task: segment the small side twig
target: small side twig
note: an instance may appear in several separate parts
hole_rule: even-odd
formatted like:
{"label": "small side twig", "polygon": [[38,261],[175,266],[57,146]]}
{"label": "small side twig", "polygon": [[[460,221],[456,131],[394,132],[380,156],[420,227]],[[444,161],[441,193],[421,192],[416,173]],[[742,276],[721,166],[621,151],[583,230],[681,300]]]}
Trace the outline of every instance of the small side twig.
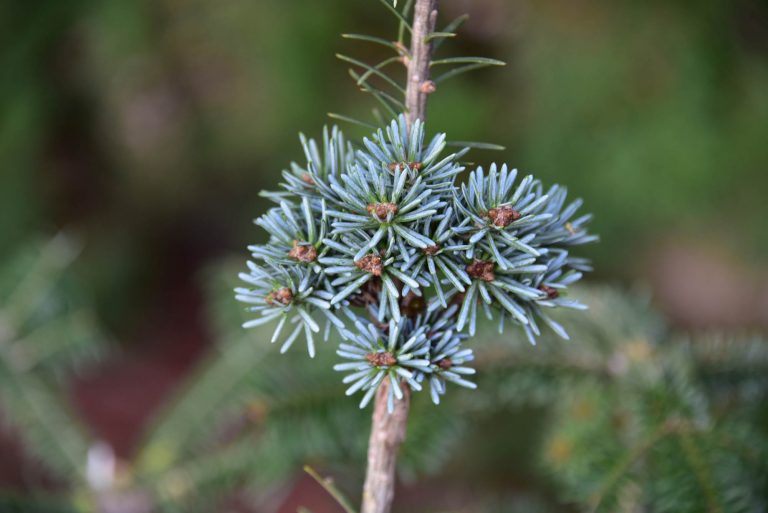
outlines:
{"label": "small side twig", "polygon": [[304,471],[308,474],[322,487],[333,497],[346,513],[356,513],[349,501],[335,485],[330,478],[324,478],[317,473],[310,465],[304,465]]}

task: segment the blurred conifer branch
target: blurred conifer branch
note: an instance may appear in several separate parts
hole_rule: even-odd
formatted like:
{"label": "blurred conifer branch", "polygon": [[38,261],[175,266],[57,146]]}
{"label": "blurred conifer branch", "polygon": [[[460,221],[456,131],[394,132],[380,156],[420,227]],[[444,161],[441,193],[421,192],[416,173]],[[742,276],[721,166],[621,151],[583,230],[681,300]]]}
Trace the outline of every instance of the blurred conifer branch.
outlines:
{"label": "blurred conifer branch", "polygon": [[[483,323],[478,331],[478,390],[448,395],[439,409],[421,401],[409,417],[409,436],[403,447],[401,468],[414,477],[439,472],[447,458],[478,466],[490,456],[468,443],[473,436],[473,425],[485,419],[515,418],[509,411],[531,404],[554,413],[542,447],[542,476],[552,475],[564,493],[582,511],[631,511],[640,504],[652,504],[652,511],[710,511],[707,497],[714,497],[715,512],[759,511],[765,507],[768,439],[759,427],[768,393],[768,345],[763,337],[712,335],[684,337],[671,333],[645,301],[608,288],[582,289],[580,294],[592,306],[589,315],[563,313],[559,319],[577,342],[564,342],[545,334],[534,349],[522,337],[501,342],[491,324]],[[364,452],[367,414],[337,399],[343,388],[327,369],[333,356],[322,351],[313,362],[295,351],[287,355],[268,354],[267,346],[239,330],[227,291],[232,271],[228,266],[215,276],[211,305],[218,346],[167,408],[158,413],[156,427],[131,462],[124,462],[128,479],[110,493],[137,493],[151,498],[152,512],[209,512],[236,490],[246,490],[254,502],[264,500],[308,459],[323,467],[354,469]],[[33,398],[59,415],[30,415],[27,403],[4,400],[28,380],[6,389],[10,376],[3,371],[3,409],[33,453],[73,485],[64,495],[0,499],[0,503],[60,512],[76,505],[82,511],[97,511],[99,492],[90,488],[83,476],[90,436],[79,430],[76,417],[65,409],[58,388],[47,386]],[[162,435],[177,427],[202,422],[190,404],[209,404],[204,429],[174,440]],[[60,383],[73,359],[63,358],[62,367],[44,366],[32,372],[37,383]],[[242,360],[260,361],[260,373],[246,372]],[[26,257],[24,266],[6,265],[3,270],[29,268],[35,259]],[[98,336],[80,342],[99,352]],[[73,426],[77,442],[73,443],[69,431],[58,426]],[[66,446],[71,458],[55,447]]]}
{"label": "blurred conifer branch", "polygon": [[48,465],[66,475],[84,477],[85,470],[83,458],[87,448],[87,442],[70,410],[64,379],[77,369],[98,357],[101,347],[95,320],[88,309],[74,299],[72,287],[65,278],[65,273],[78,252],[78,244],[69,236],[62,233],[43,244],[32,244],[22,249],[15,257],[4,263],[0,271],[0,390],[0,405],[5,418],[29,441],[29,450]]}

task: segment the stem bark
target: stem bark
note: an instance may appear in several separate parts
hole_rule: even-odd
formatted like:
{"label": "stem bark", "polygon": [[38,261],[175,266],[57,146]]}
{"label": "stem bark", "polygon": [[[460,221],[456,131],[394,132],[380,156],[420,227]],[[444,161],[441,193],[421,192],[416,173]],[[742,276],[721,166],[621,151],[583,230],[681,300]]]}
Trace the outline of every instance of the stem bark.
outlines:
{"label": "stem bark", "polygon": [[396,400],[393,413],[389,413],[387,409],[387,398],[389,391],[390,383],[387,378],[380,386],[376,394],[368,451],[367,470],[362,502],[361,513],[389,513],[391,508],[394,496],[396,463],[398,448],[405,438],[410,399],[410,388],[402,386],[404,396],[402,400]]}
{"label": "stem bark", "polygon": [[426,103],[430,88],[425,84],[429,81],[432,46],[431,40],[426,39],[428,35],[435,31],[437,15],[437,0],[415,0],[411,42],[410,57],[408,62],[406,96],[405,101],[407,110],[406,115],[409,125],[417,119],[424,121],[426,116]]}
{"label": "stem bark", "polygon": [[[403,400],[395,400],[393,413],[387,411],[387,399],[390,385],[389,380],[384,380],[376,393],[368,451],[366,477],[364,486],[361,513],[390,513],[394,495],[397,452],[406,435],[406,426],[410,403],[410,388],[401,384],[404,394]],[[412,28],[410,56],[408,61],[406,95],[406,119],[409,127],[418,119],[425,121],[427,97],[434,89],[429,81],[432,44],[426,37],[435,30],[437,14],[437,0],[416,0]]]}

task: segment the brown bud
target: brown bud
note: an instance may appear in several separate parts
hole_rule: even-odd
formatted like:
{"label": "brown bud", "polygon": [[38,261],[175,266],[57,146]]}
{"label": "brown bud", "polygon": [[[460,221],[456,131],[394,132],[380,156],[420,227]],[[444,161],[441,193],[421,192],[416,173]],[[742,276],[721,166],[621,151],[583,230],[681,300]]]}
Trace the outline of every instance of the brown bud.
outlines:
{"label": "brown bud", "polygon": [[545,285],[541,285],[538,289],[545,293],[548,299],[555,299],[560,296],[559,295],[559,291],[556,289],[552,287]]}
{"label": "brown bud", "polygon": [[317,257],[317,251],[315,247],[308,243],[294,240],[292,249],[288,252],[288,256],[301,262],[308,263],[315,261]]}
{"label": "brown bud", "polygon": [[418,171],[423,168],[423,163],[419,162],[412,162],[408,163],[404,162],[393,162],[386,165],[389,171],[393,172],[398,169],[402,171],[408,168],[412,170]]}
{"label": "brown bud", "polygon": [[273,291],[268,294],[265,299],[268,305],[272,306],[275,303],[279,303],[283,305],[287,305],[292,302],[293,296],[291,289],[284,287]]}
{"label": "brown bud", "polygon": [[390,213],[394,215],[397,213],[398,209],[397,205],[393,203],[372,203],[367,206],[367,212],[372,215],[375,215],[378,219],[383,220],[387,219],[387,218]]}
{"label": "brown bud", "polygon": [[495,264],[490,261],[476,260],[466,266],[466,271],[470,277],[488,282],[495,280],[494,268]]}
{"label": "brown bud", "polygon": [[441,249],[442,248],[438,245],[431,245],[423,249],[423,251],[426,255],[430,255],[431,256],[437,254]]}
{"label": "brown bud", "polygon": [[444,358],[437,362],[438,367],[439,367],[444,370],[447,370],[451,368],[453,364],[452,360],[449,358]]}
{"label": "brown bud", "polygon": [[303,173],[301,176],[302,181],[311,186],[317,185],[316,184],[312,177],[309,173]]}
{"label": "brown bud", "polygon": [[422,82],[419,88],[420,92],[424,93],[425,94],[430,94],[435,92],[436,90],[436,83],[430,80],[425,80],[427,81]]}
{"label": "brown bud", "polygon": [[489,210],[487,214],[488,218],[492,221],[494,225],[501,227],[505,227],[522,217],[520,213],[509,206],[501,206]]}
{"label": "brown bud", "polygon": [[388,352],[377,352],[366,354],[366,359],[373,365],[378,367],[385,366],[392,366],[397,363],[397,359],[392,353]]}
{"label": "brown bud", "polygon": [[566,222],[564,226],[566,230],[571,235],[575,235],[576,233],[576,231],[573,226],[570,222]]}
{"label": "brown bud", "polygon": [[356,267],[375,276],[380,276],[382,272],[383,268],[382,260],[380,256],[375,254],[369,254],[358,260],[354,262]]}

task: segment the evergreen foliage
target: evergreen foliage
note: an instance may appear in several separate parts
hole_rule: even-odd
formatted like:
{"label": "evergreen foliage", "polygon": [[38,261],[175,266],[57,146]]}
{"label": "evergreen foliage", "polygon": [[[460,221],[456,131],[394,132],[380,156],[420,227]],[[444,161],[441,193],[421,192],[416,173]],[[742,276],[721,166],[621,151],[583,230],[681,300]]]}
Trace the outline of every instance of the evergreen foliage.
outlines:
{"label": "evergreen foliage", "polygon": [[[363,71],[349,70],[357,85],[376,99],[392,121],[375,112],[376,124],[351,120],[375,130],[370,137],[350,143],[336,127],[324,130],[321,143],[301,136],[306,164],[290,164],[280,191],[263,193],[277,205],[256,221],[269,235],[268,243],[249,246],[253,257],[235,296],[247,306],[247,318],[236,317],[227,294],[213,294],[217,344],[185,388],[159,413],[132,461],[100,486],[94,483],[89,455],[97,446],[69,412],[60,381],[98,352],[95,324],[60,277],[75,253],[64,236],[57,237],[42,250],[25,253],[0,271],[0,386],[3,411],[33,453],[70,485],[66,490],[0,501],[1,508],[25,511],[98,511],[109,501],[140,499],[154,512],[212,512],[234,491],[246,491],[254,504],[261,504],[306,461],[343,468],[359,461],[365,449],[366,415],[338,398],[361,391],[363,407],[386,379],[390,382],[389,408],[403,396],[402,386],[429,393],[416,395],[401,463],[406,478],[434,473],[451,463],[485,468],[491,456],[507,458],[502,443],[485,452],[472,444],[490,421],[505,438],[519,423],[509,410],[532,406],[550,417],[551,427],[523,443],[542,449],[535,497],[523,510],[552,511],[755,512],[768,509],[768,435],[765,431],[768,347],[760,337],[682,337],[669,331],[645,303],[608,289],[577,289],[592,311],[569,297],[570,287],[591,269],[588,261],[570,254],[573,248],[597,239],[585,229],[591,216],[578,214],[581,201],[568,203],[564,187],[549,187],[504,165],[472,169],[465,184],[456,183],[468,148],[493,146],[463,142],[457,152],[444,154],[449,144],[444,133],[428,139],[420,120],[408,127],[403,116],[402,86],[382,69],[409,58],[403,39],[411,29],[407,16],[410,0],[401,9],[381,0],[400,25],[397,42],[353,33],[344,37],[389,47],[396,55],[373,65],[342,55],[338,57]],[[481,57],[451,57],[432,61],[433,66],[457,66],[435,77],[433,86],[466,71],[504,63]],[[302,338],[313,361],[294,351],[282,357],[269,351],[265,340],[279,342],[284,353]],[[428,36],[438,47],[463,22],[464,16]],[[270,325],[271,336],[252,335],[234,327]],[[336,344],[336,355],[316,349],[316,336]],[[479,390],[444,396],[448,383]],[[549,483],[561,492],[559,502],[542,498]],[[510,323],[522,329],[504,337],[497,335]],[[317,480],[335,495],[339,492],[312,471]],[[218,283],[235,274],[227,267]],[[477,351],[464,345],[474,335]],[[391,90],[383,90],[371,82],[376,78]],[[428,399],[448,407],[429,408]],[[340,382],[329,370],[346,373]]]}
{"label": "evergreen foliage", "polygon": [[71,280],[64,273],[78,252],[76,243],[63,233],[46,242],[27,245],[0,268],[0,406],[5,414],[3,418],[22,432],[32,454],[64,475],[83,476],[82,461],[87,450],[87,441],[70,411],[64,379],[86,363],[95,359],[100,352],[98,329],[89,309],[79,298]]}
{"label": "evergreen foliage", "polygon": [[605,377],[594,376],[564,391],[557,408],[557,416],[547,445],[546,462],[563,484],[566,496],[587,505],[591,511],[718,512],[766,511],[768,492],[768,448],[765,430],[757,427],[761,418],[754,403],[727,391],[730,386],[750,389],[758,401],[765,401],[765,382],[746,373],[729,384],[714,382],[700,359],[713,349],[721,353],[752,354],[758,358],[751,364],[765,368],[765,341],[754,338],[732,340],[727,338],[696,340],[672,337],[660,340],[666,345],[661,349],[657,340],[642,338],[627,341],[612,354]]}
{"label": "evergreen foliage", "polygon": [[589,266],[585,260],[570,255],[571,248],[597,239],[585,231],[590,215],[574,217],[582,202],[566,203],[566,190],[558,185],[547,190],[530,175],[517,182],[517,171],[491,165],[487,175],[481,167],[471,173],[467,184],[456,185],[456,176],[465,169],[458,160],[468,149],[443,156],[446,136],[440,133],[427,142],[423,124],[417,121],[409,128],[403,115],[365,139],[357,150],[347,145],[339,129],[325,130],[322,156],[315,142],[302,138],[307,164],[284,172],[283,192],[265,194],[279,204],[255,222],[270,233],[268,243],[249,247],[255,260],[248,263],[249,272],[239,275],[249,286],[236,288],[236,299],[249,304],[254,318],[242,325],[253,328],[276,320],[272,342],[289,332],[280,351],[285,352],[300,336],[305,339],[310,357],[315,355],[315,333],[322,331],[325,341],[335,329],[344,341],[337,355],[353,361],[337,365],[335,369],[354,371],[343,380],[351,384],[346,393],[364,392],[361,407],[367,404],[384,378],[391,382],[389,406],[402,397],[400,381],[405,380],[412,390],[420,390],[422,381],[429,381],[432,399],[437,403],[447,381],[471,388],[475,386],[460,375],[473,374],[473,369],[461,365],[453,369],[453,354],[458,364],[471,360],[471,351],[462,346],[466,337],[458,334],[468,325],[470,335],[475,334],[478,304],[489,318],[498,315],[500,332],[508,322],[522,327],[533,344],[540,333],[540,321],[567,339],[566,331],[543,310],[558,307],[582,309],[581,303],[565,297],[568,286],[579,280]]}
{"label": "evergreen foliage", "polygon": [[[760,422],[766,415],[768,344],[759,337],[700,336],[684,337],[669,331],[644,301],[612,290],[580,288],[579,295],[591,305],[588,313],[563,311],[558,318],[574,340],[567,343],[545,332],[533,348],[521,337],[500,337],[490,322],[479,323],[473,365],[478,370],[476,391],[440,396],[446,407],[429,407],[427,394],[417,394],[400,463],[405,479],[449,471],[453,467],[486,469],[476,476],[461,474],[461,479],[485,491],[487,511],[562,511],[561,501],[569,501],[583,511],[764,511],[768,476],[765,466],[768,435]],[[81,366],[97,348],[95,335],[75,337],[82,343],[62,346],[54,364],[37,367],[11,388],[5,385],[21,378],[3,371],[3,410],[30,449],[71,486],[62,492],[40,492],[36,498],[0,499],[0,505],[22,511],[95,511],[103,495],[141,494],[156,511],[212,511],[235,490],[245,491],[253,504],[267,504],[272,494],[306,462],[351,477],[365,451],[367,414],[338,399],[345,389],[331,370],[336,357],[329,351],[320,351],[312,361],[296,350],[280,356],[269,349],[267,333],[254,343],[253,334],[236,327],[247,318],[232,309],[227,290],[233,267],[225,266],[213,281],[218,285],[211,297],[218,344],[205,362],[157,417],[122,478],[106,490],[95,490],[85,478],[90,437],[66,408],[58,386],[42,386],[33,398],[46,408],[34,408],[11,394],[30,382],[58,384],[73,362]],[[28,270],[36,274],[53,262],[63,262],[59,238],[35,259],[27,256],[5,265],[2,276],[27,283],[28,296],[42,299],[41,304],[57,304],[55,272],[47,271],[48,278],[29,281]],[[506,503],[489,485],[488,477],[514,471],[522,466],[532,467],[534,485],[526,498]],[[541,448],[541,466],[522,460],[503,445],[479,443],[489,438],[488,423],[500,437],[514,431],[524,446]],[[543,438],[538,433],[520,434],[520,407],[551,411]],[[340,480],[344,489],[356,488],[354,478]],[[558,501],[545,485],[551,477]],[[72,304],[58,313],[79,310]]]}

